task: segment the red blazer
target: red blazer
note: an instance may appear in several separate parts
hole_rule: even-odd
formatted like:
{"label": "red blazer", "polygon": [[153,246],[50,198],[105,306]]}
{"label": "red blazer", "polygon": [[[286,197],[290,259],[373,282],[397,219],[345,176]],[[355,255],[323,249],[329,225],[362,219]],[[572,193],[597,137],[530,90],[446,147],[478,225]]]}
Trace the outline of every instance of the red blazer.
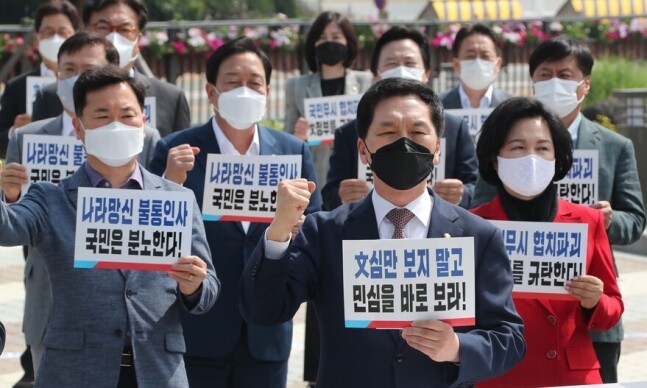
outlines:
{"label": "red blazer", "polygon": [[[613,266],[613,259],[604,224],[603,212],[583,206],[570,203],[560,199],[556,216],[554,222],[567,223],[588,223],[587,274],[599,278],[604,284],[604,293],[587,320],[578,301],[551,301],[535,299],[514,299],[515,305],[524,322],[524,334],[527,344],[526,356],[522,362],[502,376],[478,384],[479,387],[531,387],[572,385],[602,383],[598,370],[600,367],[588,333],[589,329],[608,329],[618,321],[624,309]],[[489,220],[508,220],[498,196],[491,201],[471,210],[475,214]]]}

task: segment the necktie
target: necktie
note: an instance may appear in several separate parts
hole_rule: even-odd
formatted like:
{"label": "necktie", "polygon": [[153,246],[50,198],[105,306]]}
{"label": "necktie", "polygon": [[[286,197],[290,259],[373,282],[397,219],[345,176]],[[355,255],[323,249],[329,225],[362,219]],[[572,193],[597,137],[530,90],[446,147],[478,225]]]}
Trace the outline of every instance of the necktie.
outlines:
{"label": "necktie", "polygon": [[414,214],[409,210],[405,208],[394,208],[386,214],[386,218],[393,224],[395,228],[391,239],[401,239],[406,237],[403,231],[404,226],[414,217]]}

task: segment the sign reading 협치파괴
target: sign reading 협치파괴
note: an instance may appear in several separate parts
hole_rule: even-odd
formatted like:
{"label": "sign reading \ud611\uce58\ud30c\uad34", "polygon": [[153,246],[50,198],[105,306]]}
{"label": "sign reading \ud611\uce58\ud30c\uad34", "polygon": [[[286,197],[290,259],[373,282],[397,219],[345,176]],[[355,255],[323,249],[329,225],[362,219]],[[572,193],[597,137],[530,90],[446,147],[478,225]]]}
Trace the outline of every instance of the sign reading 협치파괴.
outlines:
{"label": "sign reading \ud611\uce58\ud30c\uad34", "polygon": [[599,177],[599,154],[598,150],[574,150],[573,155],[573,163],[571,168],[563,179],[557,182],[558,196],[567,201],[583,205],[590,205],[598,201]]}

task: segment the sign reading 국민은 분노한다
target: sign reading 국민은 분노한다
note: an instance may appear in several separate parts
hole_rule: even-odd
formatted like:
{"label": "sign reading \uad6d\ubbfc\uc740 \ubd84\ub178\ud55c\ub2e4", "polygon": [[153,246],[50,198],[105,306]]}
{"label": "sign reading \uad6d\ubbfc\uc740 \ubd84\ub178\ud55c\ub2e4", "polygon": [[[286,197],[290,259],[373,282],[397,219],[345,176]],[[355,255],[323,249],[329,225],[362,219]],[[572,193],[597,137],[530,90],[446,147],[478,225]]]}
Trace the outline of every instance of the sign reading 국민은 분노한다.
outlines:
{"label": "sign reading \uad6d\ubbfc\uc740 \ubd84\ub178\ud55c\ub2e4", "polygon": [[558,196],[567,201],[583,205],[590,205],[598,201],[599,163],[599,154],[598,150],[574,150],[572,167],[564,178],[557,182]]}
{"label": "sign reading \uad6d\ubbfc\uc740 \ubd84\ub178\ud55c\ub2e4", "polygon": [[25,195],[31,184],[44,181],[48,182],[57,183],[62,179],[73,174],[86,159],[86,155],[82,143],[74,137],[69,136],[35,135],[27,134],[23,136],[22,153],[22,163],[26,168],[29,179],[29,183],[22,186],[22,195]]}
{"label": "sign reading \uad6d\ubbfc\uc740 \ubd84\ub178\ud55c\ub2e4", "polygon": [[171,265],[181,257],[190,254],[191,247],[194,195],[190,192],[165,191],[157,190],[133,190],[80,187],[78,195],[74,261],[74,268],[118,269],[166,271],[171,269]]}
{"label": "sign reading \uad6d\ubbfc\uc740 \ubd84\ub178\ud55c\ub2e4", "polygon": [[565,282],[576,276],[586,274],[586,264],[588,233],[588,224],[502,221],[490,221],[501,230],[505,248],[510,259],[513,279],[513,296],[517,298],[526,298],[568,300],[573,300],[564,287]]}
{"label": "sign reading \uad6d\ubbfc\uc740 \ubd84\ub178\ud55c\ub2e4", "polygon": [[205,221],[244,221],[266,223],[270,223],[274,217],[276,211],[277,191],[277,186],[280,181],[286,179],[296,179],[301,177],[301,171],[302,155],[260,155],[252,156],[209,154],[207,160],[204,188],[202,214]]}
{"label": "sign reading \uad6d\ubbfc\uc740 \ubd84\ub178\ud55c\ub2e4", "polygon": [[468,127],[469,133],[474,141],[475,145],[478,139],[479,133],[482,125],[485,121],[493,109],[491,108],[478,108],[474,109],[449,109],[445,110],[445,112],[455,116],[462,117]]}
{"label": "sign reading \uad6d\ubbfc\uc740 \ubd84\ub178\ud55c\ub2e4", "polygon": [[[435,166],[434,165],[434,169],[427,182],[429,187],[433,187],[436,182],[441,181],[445,179],[445,164],[446,156],[445,152],[446,148],[446,142],[441,142],[440,154],[439,159],[439,164]],[[371,189],[374,187],[373,176],[372,170],[368,164],[363,164],[358,154],[358,179],[365,181]]]}
{"label": "sign reading \uad6d\ubbfc\uc740 \ubd84\ub178\ud55c\ub2e4", "polygon": [[472,237],[452,238],[361,240],[343,240],[343,269],[345,328],[358,328],[397,329],[410,326],[412,320],[435,319],[443,321],[454,326],[469,326],[475,324],[475,286],[474,241]]}
{"label": "sign reading \uad6d\ubbfc\uc740 \ubd84\ub178\ud55c\ub2e4", "polygon": [[355,94],[353,95],[343,95],[323,97],[308,98],[304,100],[305,117],[308,123],[308,144],[312,146],[322,144],[332,144],[334,141],[334,134],[336,129],[348,121],[356,119],[357,107],[362,95]]}

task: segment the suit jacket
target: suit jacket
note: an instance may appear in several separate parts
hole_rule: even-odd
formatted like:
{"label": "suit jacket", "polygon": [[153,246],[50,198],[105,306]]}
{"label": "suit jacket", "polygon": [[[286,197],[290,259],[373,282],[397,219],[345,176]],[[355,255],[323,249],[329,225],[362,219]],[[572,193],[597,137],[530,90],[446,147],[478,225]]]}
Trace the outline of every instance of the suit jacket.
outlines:
{"label": "suit jacket", "polygon": [[[288,78],[286,85],[286,95],[285,97],[286,105],[284,125],[284,131],[288,133],[294,133],[294,127],[296,122],[299,117],[305,117],[304,99],[310,98],[322,97],[321,82],[321,76],[319,72]],[[362,94],[372,85],[373,77],[370,72],[358,71],[347,69],[345,77],[345,94],[351,95]],[[326,176],[328,169],[328,163],[331,151],[329,145],[311,147],[316,173],[319,182],[323,182]]]}
{"label": "suit jacket", "polygon": [[[136,365],[138,385],[144,387],[154,386],[177,387],[188,386],[182,355],[185,347],[179,313],[187,308],[179,294],[177,283],[164,272],[75,269],[73,265],[78,188],[92,186],[84,168],[80,168],[71,176],[61,181],[59,185],[41,183],[33,185],[20,202],[9,205],[0,202],[0,246],[28,245],[45,262],[51,283],[53,307],[43,344],[45,349],[36,378],[36,387],[117,386],[127,321],[132,335],[132,346]],[[214,271],[197,202],[194,202],[193,231],[191,254],[201,258],[207,263],[207,274],[196,304],[190,312],[196,314],[204,313],[210,309],[218,295],[220,287]],[[158,177],[142,168],[144,188],[148,190],[182,191],[186,189]]]}
{"label": "suit jacket", "polygon": [[[453,88],[440,94],[439,98],[440,98],[443,105],[445,109],[463,109],[460,97],[459,86]],[[514,96],[507,91],[495,87],[493,90],[492,98],[490,106],[494,107],[498,106],[502,102]]]}
{"label": "suit jacket", "polygon": [[[602,383],[598,370],[600,366],[587,329],[608,329],[618,321],[624,309],[613,266],[613,260],[605,229],[603,215],[599,211],[558,199],[558,208],[554,223],[584,223],[588,225],[587,247],[586,258],[587,274],[598,278],[604,282],[604,292],[595,308],[591,310],[590,316],[585,315],[578,301],[553,301],[537,299],[514,299],[515,305],[524,322],[524,334],[527,344],[527,354],[523,361],[503,376],[490,380],[481,386],[492,387],[554,386]],[[472,212],[488,220],[508,220],[498,196],[494,200],[472,210]],[[546,356],[553,350],[553,357]]]}
{"label": "suit jacket", "polygon": [[[445,129],[442,138],[446,145],[445,178],[455,178],[461,180],[464,185],[464,193],[459,206],[466,208],[470,202],[474,186],[478,176],[478,167],[473,140],[464,121],[460,118],[449,114],[445,114]],[[333,149],[329,160],[330,168],[328,172],[326,184],[322,191],[322,195],[325,209],[331,210],[341,205],[341,200],[339,196],[339,187],[342,180],[357,178],[358,154],[357,143],[358,137],[355,119],[345,124],[336,130]]]}
{"label": "suit jacket", "polygon": [[426,387],[471,386],[471,382],[485,379],[505,372],[524,357],[525,345],[522,334],[522,322],[515,310],[511,296],[512,278],[509,262],[500,233],[497,228],[463,209],[449,204],[430,190],[433,201],[428,237],[438,238],[447,233],[455,237],[473,236],[475,242],[476,326],[455,328],[460,342],[460,364],[435,362],[422,353],[408,346],[396,330],[344,329],[342,259],[342,240],[380,239],[371,195],[360,201],[343,205],[331,212],[320,212],[307,216],[304,225],[283,258],[276,260],[266,258],[264,242],[259,243],[246,267],[242,279],[243,297],[240,310],[247,321],[263,324],[274,324],[288,320],[295,314],[302,302],[309,300],[314,304],[318,316],[322,346],[317,386],[322,388],[335,387]]}
{"label": "suit jacket", "polygon": [[7,133],[14,123],[16,116],[26,113],[26,81],[28,76],[41,76],[40,67],[38,66],[29,71],[19,75],[8,81],[5,86],[5,89],[0,98],[0,158],[4,158],[6,151],[8,142]]}
{"label": "suit jacket", "polygon": [[[162,136],[186,128],[190,127],[190,113],[187,101],[183,91],[174,85],[159,80],[155,78],[148,77],[136,71],[135,77],[142,82],[146,89],[146,96],[154,96],[156,99],[156,121],[157,128]],[[34,103],[32,119],[37,120],[58,116],[63,112],[63,108],[56,92],[56,84],[52,84],[41,89]]]}
{"label": "suit jacket", "polygon": [[[50,285],[46,267],[43,258],[36,256],[36,250],[29,250],[25,265],[24,275],[26,292],[25,297],[25,309],[23,319],[23,330],[27,344],[32,345],[39,345],[44,337],[45,331],[52,307]],[[6,162],[22,163],[22,155],[24,135],[28,134],[61,136],[63,128],[63,118],[62,114],[57,117],[33,122],[13,132],[9,142]],[[146,168],[153,155],[154,147],[160,136],[158,130],[148,127],[144,127],[145,138],[143,151],[138,155],[138,162]]]}
{"label": "suit jacket", "polygon": [[[239,311],[239,279],[253,249],[264,234],[267,224],[251,223],[246,234],[239,222],[205,222],[207,237],[214,260],[214,265],[226,291],[219,299],[211,312],[199,317],[182,314],[182,319],[187,347],[187,355],[198,357],[221,357],[231,352],[241,338],[244,323]],[[184,186],[193,190],[201,207],[203,202],[204,184],[208,154],[219,154],[220,150],[211,121],[201,126],[187,129],[162,138],[158,143],[150,169],[160,175],[165,171],[168,152],[170,148],[186,143],[200,148],[193,170],[188,173]],[[252,356],[259,360],[270,361],[286,361],[291,350],[292,322],[286,322],[277,325],[269,326],[248,324],[246,333],[249,350]],[[260,155],[302,155],[302,177],[315,181],[314,170],[307,145],[290,135],[259,126]],[[320,196],[315,192],[307,211],[311,213],[320,209]]]}

